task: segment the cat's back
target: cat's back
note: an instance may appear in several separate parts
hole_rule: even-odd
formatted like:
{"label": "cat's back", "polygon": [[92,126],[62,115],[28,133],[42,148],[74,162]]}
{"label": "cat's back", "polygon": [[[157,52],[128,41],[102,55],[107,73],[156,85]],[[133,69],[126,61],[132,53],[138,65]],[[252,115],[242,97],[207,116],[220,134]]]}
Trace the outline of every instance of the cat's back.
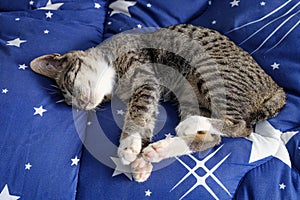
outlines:
{"label": "cat's back", "polygon": [[227,37],[214,30],[186,24],[172,26],[166,28],[169,31],[174,31],[184,35],[192,40],[197,42],[205,56],[201,56],[194,53],[194,59],[196,59],[196,73],[206,79],[202,81],[209,85],[218,87],[221,85],[226,88],[226,95],[233,96],[238,93],[235,100],[251,103],[253,107],[255,103],[259,104],[274,95],[278,90],[282,90],[264,71],[250,55]]}

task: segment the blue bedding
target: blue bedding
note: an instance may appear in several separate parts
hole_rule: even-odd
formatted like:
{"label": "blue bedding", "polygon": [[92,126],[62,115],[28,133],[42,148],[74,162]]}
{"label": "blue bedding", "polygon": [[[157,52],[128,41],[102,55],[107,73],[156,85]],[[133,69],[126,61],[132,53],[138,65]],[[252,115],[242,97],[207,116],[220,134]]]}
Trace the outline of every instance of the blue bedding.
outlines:
{"label": "blue bedding", "polygon": [[[216,1],[170,0],[161,1],[147,0],[106,0],[1,0],[0,5],[0,200],[15,199],[67,199],[90,200],[99,199],[245,199],[300,199],[300,111],[300,65],[300,27],[299,2],[292,0],[254,1],[236,0]],[[123,31],[148,27],[163,27],[182,23],[194,24],[217,30],[226,35],[241,47],[250,53],[261,66],[287,92],[287,104],[277,116],[256,125],[255,130],[248,138],[222,138],[222,144],[206,151],[167,160],[154,165],[154,170],[148,181],[141,183],[134,182],[128,168],[122,165],[117,157],[117,148],[126,106],[116,99],[109,103],[105,103],[97,112],[89,112],[74,110],[63,103],[53,81],[35,73],[28,66],[32,59],[44,54],[55,53],[64,53],[71,50],[85,50]],[[154,140],[158,140],[175,134],[174,129],[178,122],[176,108],[168,102],[161,102]]]}

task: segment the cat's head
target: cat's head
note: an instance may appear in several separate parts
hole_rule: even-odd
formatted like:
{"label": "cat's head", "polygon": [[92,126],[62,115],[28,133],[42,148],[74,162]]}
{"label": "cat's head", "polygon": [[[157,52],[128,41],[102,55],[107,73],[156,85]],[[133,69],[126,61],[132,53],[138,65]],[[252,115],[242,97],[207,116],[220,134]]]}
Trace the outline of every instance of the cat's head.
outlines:
{"label": "cat's head", "polygon": [[90,110],[94,109],[104,100],[105,96],[110,95],[113,89],[115,75],[115,71],[109,64],[107,60],[99,55],[95,56],[91,56],[83,51],[73,51],[63,55],[57,54],[44,55],[33,60],[30,64],[32,70],[55,80],[63,95],[66,103],[73,106],[78,109]]}

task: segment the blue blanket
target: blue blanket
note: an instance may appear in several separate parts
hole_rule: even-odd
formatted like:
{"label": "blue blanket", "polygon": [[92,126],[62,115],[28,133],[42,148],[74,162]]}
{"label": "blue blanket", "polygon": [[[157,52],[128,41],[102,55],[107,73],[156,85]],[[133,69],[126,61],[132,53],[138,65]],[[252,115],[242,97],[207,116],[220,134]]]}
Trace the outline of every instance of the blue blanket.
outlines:
{"label": "blue blanket", "polygon": [[[158,1],[146,0],[3,0],[0,3],[0,200],[13,199],[77,199],[81,200],[94,199],[255,199],[299,199],[300,195],[300,111],[300,70],[299,66],[300,56],[299,2],[294,0],[253,1],[237,0],[216,1],[172,0]],[[256,125],[255,130],[248,138],[222,138],[222,144],[206,151],[167,160],[154,165],[154,170],[149,180],[143,183],[134,183],[129,169],[121,164],[117,156],[117,147],[126,107],[117,100],[105,104],[96,112],[88,112],[75,110],[61,102],[61,97],[53,81],[35,73],[28,66],[32,59],[44,54],[55,53],[64,53],[71,50],[85,50],[123,31],[148,27],[163,27],[182,23],[194,24],[217,30],[226,35],[241,47],[250,53],[261,66],[287,92],[287,104],[277,116]],[[154,140],[158,140],[175,134],[174,129],[178,122],[177,110],[169,103],[163,101],[159,107],[159,111]]]}

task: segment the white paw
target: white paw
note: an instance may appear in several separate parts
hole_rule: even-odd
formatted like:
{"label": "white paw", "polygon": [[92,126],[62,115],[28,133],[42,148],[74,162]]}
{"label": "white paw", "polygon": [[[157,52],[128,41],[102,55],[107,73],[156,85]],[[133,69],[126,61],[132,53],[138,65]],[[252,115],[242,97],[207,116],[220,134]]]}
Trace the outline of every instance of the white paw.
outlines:
{"label": "white paw", "polygon": [[136,159],[138,155],[141,151],[142,145],[142,140],[140,135],[138,134],[133,134],[124,139],[123,138],[120,142],[120,145],[118,149],[118,154],[121,159],[123,164],[126,165],[128,165]]}
{"label": "white paw", "polygon": [[166,139],[165,140],[161,140],[155,143],[153,143],[148,146],[143,150],[142,155],[145,160],[149,162],[159,162],[164,159],[168,157],[168,148],[170,141],[171,140]]}
{"label": "white paw", "polygon": [[153,167],[151,163],[144,160],[145,159],[141,157],[137,159],[132,163],[131,164],[131,168],[135,181],[139,182],[143,182],[147,180],[151,174]]}
{"label": "white paw", "polygon": [[179,123],[179,124],[175,129],[178,136],[194,135],[195,134],[199,132],[197,131],[206,131],[211,132],[212,130],[212,126],[208,119],[206,117],[198,116],[192,116],[190,117]]}

